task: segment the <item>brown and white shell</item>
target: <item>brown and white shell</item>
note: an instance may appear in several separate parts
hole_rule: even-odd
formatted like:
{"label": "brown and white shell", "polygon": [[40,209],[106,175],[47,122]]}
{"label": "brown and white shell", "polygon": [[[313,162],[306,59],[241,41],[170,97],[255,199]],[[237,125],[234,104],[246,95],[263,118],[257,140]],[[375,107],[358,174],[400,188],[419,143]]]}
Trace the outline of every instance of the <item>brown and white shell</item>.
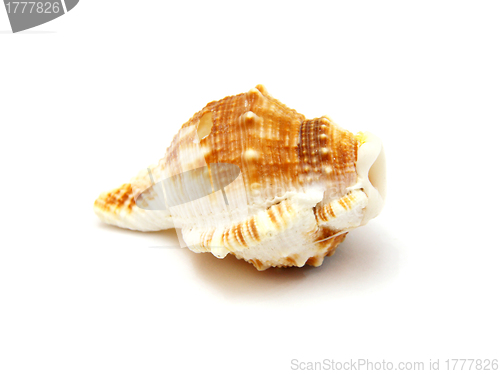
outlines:
{"label": "brown and white shell", "polygon": [[[163,230],[175,227],[182,233],[181,245],[187,245],[193,252],[210,252],[221,258],[230,253],[253,264],[259,270],[275,267],[321,265],[325,256],[330,256],[351,229],[365,224],[382,210],[385,188],[385,163],[382,145],[378,138],[368,133],[353,134],[341,128],[326,116],[309,120],[270,96],[263,86],[259,85],[246,93],[211,102],[184,124],[159,163],[143,171],[129,183],[99,196],[94,205],[95,212],[106,223],[134,230],[149,231]],[[237,165],[234,169],[220,169],[218,178],[226,179],[229,184],[215,188],[215,165]],[[158,183],[166,179],[169,183]]]}

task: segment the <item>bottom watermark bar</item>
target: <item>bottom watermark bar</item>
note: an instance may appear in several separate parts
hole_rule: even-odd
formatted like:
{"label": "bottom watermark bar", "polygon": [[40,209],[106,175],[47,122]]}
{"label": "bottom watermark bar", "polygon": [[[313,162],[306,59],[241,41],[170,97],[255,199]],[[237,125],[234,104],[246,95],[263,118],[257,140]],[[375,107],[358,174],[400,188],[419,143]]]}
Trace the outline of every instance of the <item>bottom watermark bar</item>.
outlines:
{"label": "bottom watermark bar", "polygon": [[354,359],[342,361],[331,359],[326,359],[319,361],[301,361],[297,359],[292,359],[290,363],[290,369],[300,371],[327,371],[331,370],[342,371],[389,371],[393,370],[406,371],[437,371],[441,370],[454,371],[498,371],[499,367],[498,363],[498,359],[449,359],[443,360],[435,359],[431,359],[427,361],[403,361],[395,362],[383,360],[378,361],[366,359]]}

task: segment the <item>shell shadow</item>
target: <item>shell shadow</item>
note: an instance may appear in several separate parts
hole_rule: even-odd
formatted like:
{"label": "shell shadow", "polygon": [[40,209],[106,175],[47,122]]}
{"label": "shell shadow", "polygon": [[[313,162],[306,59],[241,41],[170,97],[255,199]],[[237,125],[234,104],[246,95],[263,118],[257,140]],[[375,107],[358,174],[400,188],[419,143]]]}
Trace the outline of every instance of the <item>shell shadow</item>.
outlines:
{"label": "shell shadow", "polygon": [[265,271],[258,271],[250,264],[231,255],[221,260],[209,253],[199,254],[191,252],[188,248],[180,248],[175,229],[155,232],[143,232],[124,229],[97,222],[99,229],[114,231],[120,235],[145,236],[151,239],[150,244],[157,243],[159,248],[171,248],[178,249],[182,259],[192,262],[196,275],[205,286],[214,288],[225,297],[240,301],[263,302],[294,302],[301,303],[309,299],[333,298],[348,297],[366,292],[371,292],[386,285],[398,276],[401,249],[397,241],[377,222],[358,228],[350,233],[332,256],[325,258],[323,265],[316,268],[307,265],[301,268],[271,268]]}
{"label": "shell shadow", "polygon": [[200,278],[230,298],[253,300],[257,301],[270,300],[296,299],[302,301],[308,298],[348,296],[357,293],[367,292],[386,285],[397,276],[399,267],[399,252],[394,240],[389,237],[383,228],[374,224],[356,229],[347,236],[345,241],[339,245],[334,255],[325,259],[323,265],[317,268],[306,265],[302,268],[272,268],[262,272],[258,271],[250,264],[229,255],[223,260],[218,259],[210,254],[193,254],[192,259],[194,265]]}
{"label": "shell shadow", "polygon": [[[142,236],[152,239],[151,242],[158,242],[159,246],[149,246],[153,248],[158,247],[170,247],[175,248],[179,247],[177,235],[175,230],[166,230],[150,232],[145,232],[133,230],[126,229],[106,224],[100,221],[96,222],[97,227],[101,230],[106,230],[120,235],[121,236],[129,236],[133,237]],[[164,246],[165,242],[168,243],[174,243],[170,246]]]}

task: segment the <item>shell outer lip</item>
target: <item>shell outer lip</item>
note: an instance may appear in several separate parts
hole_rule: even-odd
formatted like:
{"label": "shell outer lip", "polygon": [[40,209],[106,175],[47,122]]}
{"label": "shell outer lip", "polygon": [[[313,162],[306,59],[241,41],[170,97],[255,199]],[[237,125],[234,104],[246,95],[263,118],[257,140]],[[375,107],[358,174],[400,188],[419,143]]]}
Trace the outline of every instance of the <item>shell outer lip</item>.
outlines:
{"label": "shell outer lip", "polygon": [[358,149],[358,156],[356,166],[356,170],[358,178],[356,184],[350,189],[363,189],[368,198],[368,203],[365,209],[365,213],[361,225],[365,225],[370,220],[379,215],[385,203],[386,185],[386,171],[385,152],[381,140],[375,135],[369,132],[363,132],[364,141]]}

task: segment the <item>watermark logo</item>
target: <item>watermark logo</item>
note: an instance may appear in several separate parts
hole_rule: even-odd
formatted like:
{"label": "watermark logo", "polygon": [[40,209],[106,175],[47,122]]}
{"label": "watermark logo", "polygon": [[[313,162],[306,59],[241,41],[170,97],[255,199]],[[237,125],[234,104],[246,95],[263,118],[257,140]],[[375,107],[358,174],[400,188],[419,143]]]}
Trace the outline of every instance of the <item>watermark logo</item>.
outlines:
{"label": "watermark logo", "polygon": [[[154,169],[148,169],[150,187],[144,188],[143,178],[132,182],[132,187],[137,207],[146,211],[165,211],[171,218],[176,229],[181,247],[197,248],[201,245],[202,233],[217,226],[229,226],[242,221],[249,217],[247,198],[242,174],[238,165],[227,163],[206,163],[204,151],[200,144],[200,140],[205,134],[196,126],[189,126],[181,129],[178,134],[181,145],[172,154],[168,167],[162,167]],[[212,254],[224,257],[227,253],[222,245],[211,243]]]}
{"label": "watermark logo", "polygon": [[[252,197],[271,196],[285,197],[287,191],[272,185],[245,186],[242,171],[238,165],[230,163],[208,163],[205,158],[205,150],[199,141],[209,134],[211,127],[204,128],[203,117],[199,124],[181,128],[176,138],[178,143],[171,151],[168,164],[161,164],[156,167],[147,169],[148,174],[134,180],[131,183],[136,206],[146,212],[148,216],[157,219],[171,219],[178,236],[180,246],[196,251],[205,251],[206,247],[204,243],[209,237],[210,251],[217,257],[223,258],[228,252],[226,247],[218,238],[222,237],[225,228],[243,224],[250,217],[260,213],[259,204],[248,204],[247,191]],[[315,194],[319,201],[328,195],[322,185],[307,187],[308,192],[297,193],[297,201],[309,193]],[[348,230],[338,230],[326,237],[320,236],[315,243],[323,242],[344,234]],[[149,183],[145,182],[149,178]]]}
{"label": "watermark logo", "polygon": [[[160,181],[155,181],[150,168],[148,171],[151,183],[151,187],[143,191],[136,199],[136,205],[140,208],[146,210],[164,210],[200,199],[221,191],[225,205],[229,205],[228,198],[224,189],[237,179],[240,174],[240,170],[238,166],[234,164],[224,163],[213,163],[205,166],[189,170],[164,179]],[[192,181],[196,181],[196,188],[190,189],[187,188]],[[171,192],[163,194],[156,192],[161,190]],[[175,191],[182,191],[182,194],[176,194]]]}
{"label": "watermark logo", "polygon": [[55,0],[33,1],[18,1],[4,0],[4,3],[12,30],[14,33],[29,29],[51,21],[65,14],[74,8],[78,4],[79,0]]}

